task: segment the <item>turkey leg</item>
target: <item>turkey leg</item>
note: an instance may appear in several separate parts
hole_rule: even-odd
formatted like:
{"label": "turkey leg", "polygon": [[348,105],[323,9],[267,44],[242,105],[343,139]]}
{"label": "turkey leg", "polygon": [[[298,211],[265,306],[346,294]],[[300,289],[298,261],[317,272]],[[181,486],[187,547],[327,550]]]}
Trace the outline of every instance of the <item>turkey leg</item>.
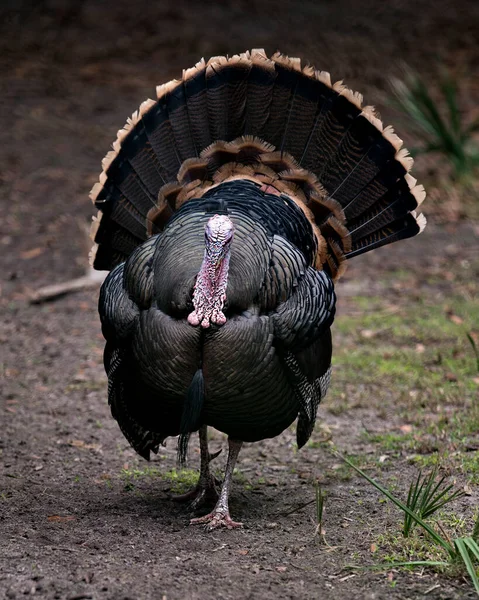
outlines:
{"label": "turkey leg", "polygon": [[174,500],[180,502],[187,502],[191,501],[190,508],[194,511],[204,500],[217,501],[219,496],[216,486],[215,479],[210,470],[209,463],[220,454],[221,450],[213,454],[209,454],[207,435],[207,425],[202,425],[199,430],[200,450],[201,465],[200,463],[200,475],[197,485],[191,490],[184,494],[174,497]]}
{"label": "turkey leg", "polygon": [[230,518],[228,501],[234,467],[236,463],[240,449],[241,449],[243,442],[239,441],[234,441],[229,438],[228,441],[229,450],[227,463],[224,480],[221,490],[220,496],[214,509],[211,513],[199,518],[195,518],[190,521],[190,525],[199,524],[205,524],[207,530],[212,530],[221,527],[225,527],[229,529],[242,527],[243,523],[235,522]]}

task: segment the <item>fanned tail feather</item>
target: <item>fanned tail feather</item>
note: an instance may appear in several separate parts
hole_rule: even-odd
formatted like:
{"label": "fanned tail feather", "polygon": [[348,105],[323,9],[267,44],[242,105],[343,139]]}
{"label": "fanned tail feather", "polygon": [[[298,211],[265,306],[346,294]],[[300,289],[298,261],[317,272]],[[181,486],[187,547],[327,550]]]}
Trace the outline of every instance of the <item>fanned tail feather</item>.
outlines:
{"label": "fanned tail feather", "polygon": [[277,53],[270,58],[260,49],[230,57],[214,57],[184,71],[181,79],[157,87],[157,100],[146,100],[126,123],[103,162],[103,171],[90,196],[102,215],[93,223],[92,236],[98,248],[92,252],[94,268],[110,269],[123,260],[148,237],[160,231],[183,203],[202,196],[206,190],[232,178],[250,178],[266,191],[289,196],[305,213],[310,220],[318,242],[314,264],[337,277],[343,272],[346,259],[386,244],[415,235],[424,229],[425,217],[414,212],[424,199],[424,189],[408,174],[413,162],[390,126],[385,128],[372,107],[362,105],[362,97],[339,82],[332,84],[329,74],[307,66],[302,69],[300,60]]}

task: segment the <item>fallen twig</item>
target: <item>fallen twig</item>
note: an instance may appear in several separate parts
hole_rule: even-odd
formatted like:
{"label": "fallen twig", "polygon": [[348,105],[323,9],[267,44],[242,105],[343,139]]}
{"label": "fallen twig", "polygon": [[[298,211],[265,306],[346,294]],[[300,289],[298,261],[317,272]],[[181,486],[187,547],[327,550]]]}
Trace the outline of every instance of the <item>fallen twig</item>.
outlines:
{"label": "fallen twig", "polygon": [[96,287],[102,284],[107,274],[105,271],[98,271],[90,269],[85,276],[64,282],[43,287],[33,292],[29,299],[30,303],[37,304],[50,301],[67,294],[87,289]]}

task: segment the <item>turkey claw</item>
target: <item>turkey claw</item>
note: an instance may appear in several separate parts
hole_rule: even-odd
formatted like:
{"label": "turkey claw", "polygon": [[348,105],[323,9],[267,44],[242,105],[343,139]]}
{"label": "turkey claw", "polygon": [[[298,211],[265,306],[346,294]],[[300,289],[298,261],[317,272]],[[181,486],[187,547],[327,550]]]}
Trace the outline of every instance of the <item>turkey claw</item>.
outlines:
{"label": "turkey claw", "polygon": [[184,494],[172,496],[173,501],[183,503],[190,503],[188,508],[193,511],[195,510],[204,503],[212,504],[217,502],[219,495],[216,485],[219,483],[212,475],[209,480],[205,482],[204,480],[199,482],[196,486]]}
{"label": "turkey claw", "polygon": [[205,529],[208,531],[224,527],[228,529],[242,528],[244,523],[233,521],[230,516],[228,512],[218,511],[214,511],[202,517],[196,518],[190,520],[190,525],[205,525]]}
{"label": "turkey claw", "polygon": [[200,490],[198,486],[195,487],[185,493],[177,495],[172,495],[171,497],[174,502],[183,503],[189,502],[191,501],[195,501],[198,496],[199,494],[200,496]]}
{"label": "turkey claw", "polygon": [[173,500],[176,502],[185,503],[189,502],[189,509],[194,510],[196,509],[205,502],[212,503],[218,501],[219,495],[215,485],[213,485],[206,487],[197,486],[184,494],[173,496]]}
{"label": "turkey claw", "polygon": [[222,450],[222,448],[220,448],[217,452],[211,453],[208,454],[208,463],[215,459],[216,458],[221,454]]}

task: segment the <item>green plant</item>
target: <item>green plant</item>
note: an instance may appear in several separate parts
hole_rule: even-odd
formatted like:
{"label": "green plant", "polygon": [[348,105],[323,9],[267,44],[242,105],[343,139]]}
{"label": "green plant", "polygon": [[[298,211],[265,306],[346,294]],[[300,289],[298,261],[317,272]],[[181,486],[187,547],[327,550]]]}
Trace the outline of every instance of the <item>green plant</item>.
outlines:
{"label": "green plant", "polygon": [[477,563],[479,560],[479,547],[476,542],[472,537],[468,537],[464,538],[461,538],[454,540],[455,548],[462,559],[470,576],[477,593],[479,596],[479,581],[473,561],[474,557]]}
{"label": "green plant", "polygon": [[477,542],[475,543],[479,542],[479,512],[476,517],[475,523],[474,525],[473,532],[471,537]]}
{"label": "green plant", "polygon": [[476,344],[474,339],[470,333],[466,333],[468,339],[472,347],[476,360],[477,371],[479,372],[479,351]]}
{"label": "green plant", "polygon": [[315,497],[316,505],[316,528],[315,535],[322,535],[322,528],[323,516],[324,502],[325,496],[322,491],[321,487],[318,482],[316,485],[316,493]]}
{"label": "green plant", "polygon": [[473,171],[479,164],[479,150],[473,140],[474,133],[479,130],[479,118],[468,124],[464,122],[459,106],[458,84],[445,70],[439,80],[439,89],[442,106],[438,106],[428,87],[417,73],[406,69],[403,80],[396,79],[392,80],[392,87],[395,94],[395,105],[409,117],[417,134],[421,137],[422,146],[413,150],[412,154],[439,152],[452,164],[455,178],[463,180],[471,176]]}
{"label": "green plant", "polygon": [[390,491],[368,475],[361,469],[347,458],[335,452],[335,455],[339,457],[383,494],[412,519],[426,532],[435,543],[448,553],[449,562],[443,561],[433,561],[427,560],[396,562],[385,565],[380,565],[380,568],[420,566],[440,566],[445,567],[462,563],[466,569],[471,579],[478,597],[479,595],[479,581],[476,571],[476,565],[479,564],[479,546],[475,538],[479,532],[479,516],[476,520],[473,533],[471,537],[465,537],[457,538],[452,541],[437,532],[407,505],[393,495]]}
{"label": "green plant", "polygon": [[[409,490],[406,504],[415,514],[425,520],[446,504],[459,497],[464,495],[464,491],[458,490],[451,492],[453,485],[443,486],[444,476],[435,484],[437,473],[437,465],[428,476],[422,477],[422,471],[420,471],[416,480],[411,483]],[[403,533],[404,537],[408,537],[416,522],[408,513],[405,513],[404,520]]]}

